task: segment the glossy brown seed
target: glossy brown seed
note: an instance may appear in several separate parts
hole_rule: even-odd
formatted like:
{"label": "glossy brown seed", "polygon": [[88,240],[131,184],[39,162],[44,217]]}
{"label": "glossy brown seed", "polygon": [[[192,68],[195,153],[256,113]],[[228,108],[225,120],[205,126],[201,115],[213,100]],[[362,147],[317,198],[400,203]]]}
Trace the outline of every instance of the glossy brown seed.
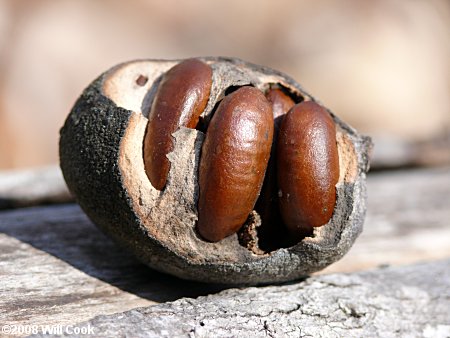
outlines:
{"label": "glossy brown seed", "polygon": [[285,223],[292,234],[304,233],[305,229],[309,229],[326,224],[331,217],[334,209],[336,197],[335,186],[339,177],[339,161],[336,140],[336,129],[334,121],[326,109],[313,101],[298,103],[286,114],[280,128],[277,149],[277,175],[280,199],[279,200],[282,217]]}
{"label": "glossy brown seed", "polygon": [[269,248],[270,245],[277,245],[279,241],[274,237],[283,237],[282,230],[279,226],[281,215],[280,217],[278,202],[278,190],[276,174],[276,147],[279,129],[282,120],[284,116],[295,104],[291,97],[286,94],[279,88],[271,88],[266,93],[266,97],[272,106],[274,121],[274,134],[270,157],[263,185],[260,195],[254,208],[260,216],[262,225],[259,229],[259,244],[260,246]]}
{"label": "glossy brown seed", "polygon": [[192,129],[197,125],[200,115],[206,107],[209,98],[212,81],[212,71],[209,65],[197,59],[189,59],[178,64],[169,70],[164,76],[155,96],[148,118],[148,123],[144,143],[144,162],[147,175],[153,186],[160,191],[164,188],[170,167],[170,163],[166,155],[173,150],[173,140],[172,135],[181,125]]}
{"label": "glossy brown seed", "polygon": [[289,96],[280,89],[278,88],[270,88],[266,93],[266,97],[271,104],[272,105],[273,115],[275,122],[275,128],[279,128],[279,124],[277,127],[277,122],[282,120],[277,118],[284,116],[292,107],[295,103],[290,96]]}
{"label": "glossy brown seed", "polygon": [[198,206],[198,231],[203,238],[212,242],[218,241],[236,232],[243,225],[254,206],[262,184],[270,153],[273,135],[273,123],[272,110],[268,101],[260,91],[252,87],[242,87],[225,97],[218,107],[210,123],[202,149],[199,172],[199,186],[200,190]]}

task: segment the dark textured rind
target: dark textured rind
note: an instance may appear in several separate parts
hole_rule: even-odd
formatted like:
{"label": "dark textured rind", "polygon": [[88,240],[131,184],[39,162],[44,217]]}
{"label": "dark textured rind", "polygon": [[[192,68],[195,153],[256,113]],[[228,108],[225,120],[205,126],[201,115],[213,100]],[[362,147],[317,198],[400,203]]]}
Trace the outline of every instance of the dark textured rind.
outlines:
{"label": "dark textured rind", "polygon": [[[60,160],[63,173],[69,188],[76,197],[77,201],[92,221],[119,243],[131,251],[143,262],[154,268],[183,278],[202,281],[236,284],[253,284],[279,282],[297,279],[321,269],[337,260],[347,252],[361,231],[365,214],[365,174],[368,169],[368,151],[371,145],[370,139],[360,135],[333,115],[337,124],[351,141],[357,154],[358,170],[355,180],[350,183],[343,183],[337,187],[337,200],[334,214],[331,221],[319,230],[313,239],[307,239],[290,248],[283,248],[264,255],[255,255],[251,253],[240,254],[238,261],[231,262],[203,259],[201,251],[182,255],[168,243],[162,243],[150,233],[134,209],[140,203],[133,203],[124,183],[119,161],[120,148],[133,113],[118,106],[102,94],[102,85],[108,71],[89,86],[75,104],[61,131],[60,148]],[[282,77],[285,82],[305,98],[314,99],[289,77],[270,69],[250,64],[240,60],[220,58],[204,58],[222,67],[236,69],[244,68],[250,73],[267,74]],[[232,247],[229,240],[224,242],[217,252],[228,252]],[[147,61],[156,63],[160,61]]]}
{"label": "dark textured rind", "polygon": [[132,210],[129,196],[124,188],[118,163],[119,152],[118,147],[128,123],[130,112],[118,107],[110,100],[101,94],[98,88],[101,82],[101,78],[87,88],[78,100],[61,130],[60,147],[60,164],[67,184],[71,192],[76,196],[76,200],[92,221],[115,240],[129,249],[144,262],[155,261],[163,266],[175,263],[181,271],[184,267],[182,258],[174,256],[158,242],[149,236]]}

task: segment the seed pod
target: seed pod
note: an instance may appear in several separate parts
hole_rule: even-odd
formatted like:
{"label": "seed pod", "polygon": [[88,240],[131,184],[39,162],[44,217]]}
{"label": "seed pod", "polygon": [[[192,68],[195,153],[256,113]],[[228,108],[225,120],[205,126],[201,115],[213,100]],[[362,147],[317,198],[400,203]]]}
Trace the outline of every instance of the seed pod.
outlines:
{"label": "seed pod", "polygon": [[205,239],[214,242],[218,241],[234,233],[243,225],[254,206],[262,185],[270,153],[273,134],[273,120],[271,106],[260,90],[251,87],[242,87],[223,99],[210,123],[202,149],[199,174],[199,180],[200,192],[198,208],[199,217],[198,230]]}
{"label": "seed pod", "polygon": [[300,103],[294,106],[284,118],[280,128],[277,147],[277,173],[281,213],[283,220],[292,234],[302,234],[310,228],[325,225],[330,219],[334,209],[336,198],[336,191],[335,186],[339,178],[339,160],[336,142],[336,129],[335,124],[327,110],[314,102],[310,101]]}
{"label": "seed pod", "polygon": [[201,114],[205,108],[209,98],[212,80],[212,70],[208,65],[197,59],[189,59],[176,65],[165,74],[155,96],[148,118],[149,119],[144,144],[144,160],[146,172],[153,186],[160,191],[164,188],[170,167],[170,163],[166,156],[173,150],[172,134],[181,126],[195,128]]}
{"label": "seed pod", "polygon": [[[146,115],[152,94],[160,79],[181,61],[140,60],[122,64],[109,70],[92,83],[79,98],[61,130],[60,147],[60,163],[66,182],[82,208],[94,223],[143,262],[154,268],[186,279],[233,284],[254,284],[289,281],[321,269],[340,258],[347,252],[362,229],[365,207],[365,178],[368,167],[368,153],[371,143],[369,138],[362,136],[335,116],[330,114],[336,126],[336,140],[339,158],[339,177],[336,187],[336,201],[331,219],[326,225],[314,228],[308,236],[299,238],[288,246],[271,245],[266,248],[259,246],[258,228],[263,226],[257,212],[253,210],[239,231],[219,241],[211,243],[200,236],[197,230],[199,219],[198,205],[203,187],[199,187],[199,174],[202,146],[211,126],[205,123],[201,131],[180,126],[172,135],[172,151],[167,154],[170,165],[165,187],[162,191],[155,189],[146,175],[143,152],[148,119]],[[201,116],[203,122],[219,118],[217,106],[232,89],[250,85],[264,93],[270,88],[279,87],[298,102],[315,100],[288,76],[271,69],[231,58],[200,58],[212,71],[212,84],[208,102]]]}

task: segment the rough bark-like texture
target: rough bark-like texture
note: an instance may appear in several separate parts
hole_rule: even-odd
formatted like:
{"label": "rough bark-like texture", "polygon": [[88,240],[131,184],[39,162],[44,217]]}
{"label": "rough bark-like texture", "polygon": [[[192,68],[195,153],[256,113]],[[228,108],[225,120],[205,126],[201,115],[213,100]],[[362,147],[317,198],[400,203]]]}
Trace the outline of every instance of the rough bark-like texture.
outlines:
{"label": "rough bark-like texture", "polygon": [[[89,320],[98,315],[105,315],[186,297],[195,297],[220,291],[222,286],[183,281],[147,268],[114,244],[96,228],[76,205],[34,208],[27,208],[0,212],[0,324],[43,325],[73,324]],[[332,265],[320,273],[363,270],[381,265],[396,265],[450,257],[450,209],[447,204],[450,193],[450,168],[369,174],[368,181],[369,202],[367,220],[364,232],[344,259]],[[433,279],[424,279],[425,283],[432,283]]]}
{"label": "rough bark-like texture", "polygon": [[62,177],[61,170],[55,166],[18,171],[0,172],[0,209],[16,208],[43,204],[66,203],[73,200]]}
{"label": "rough bark-like texture", "polygon": [[215,295],[193,299],[184,298],[177,301],[107,316],[100,316],[78,326],[91,326],[96,337],[235,337],[409,337],[417,336],[430,337],[448,337],[450,331],[450,260],[445,261],[404,267],[382,269],[354,274],[339,274],[313,277],[301,282],[290,285],[228,290]]}

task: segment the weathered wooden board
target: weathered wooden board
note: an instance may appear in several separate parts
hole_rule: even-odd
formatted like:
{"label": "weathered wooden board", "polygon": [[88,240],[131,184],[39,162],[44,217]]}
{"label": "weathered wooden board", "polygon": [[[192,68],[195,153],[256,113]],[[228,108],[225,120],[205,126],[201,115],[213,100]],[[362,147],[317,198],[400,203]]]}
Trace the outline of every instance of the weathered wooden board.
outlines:
{"label": "weathered wooden board", "polygon": [[[81,323],[79,327],[89,328],[96,337],[240,337],[415,337],[443,338],[450,336],[450,260],[419,265],[390,268],[350,274],[336,274],[316,276],[299,283],[288,285],[240,289],[231,289],[212,296],[189,299],[185,298],[156,306],[137,309],[122,313],[97,317],[86,323]],[[78,335],[64,334],[64,336],[80,337]]]}
{"label": "weathered wooden board", "polygon": [[[0,324],[66,324],[83,322],[99,315],[106,315],[181,298],[210,294],[222,290],[220,286],[182,281],[146,268],[120,249],[96,229],[76,205],[67,205],[27,208],[0,212]],[[324,272],[354,271],[382,265],[399,265],[421,261],[450,257],[450,168],[386,172],[368,175],[369,206],[365,230],[348,255],[339,262],[328,268]],[[191,300],[184,300],[179,303],[188,308]],[[297,287],[304,288],[300,282]]]}
{"label": "weathered wooden board", "polygon": [[156,272],[147,268],[119,248],[107,238],[93,225],[76,205],[57,206],[23,209],[0,213],[0,324],[65,324],[87,319],[102,313],[111,313],[171,300],[186,296],[192,297],[218,290],[217,286],[211,286],[198,283],[184,282],[182,288],[179,279]]}
{"label": "weathered wooden board", "polygon": [[56,166],[49,166],[36,169],[9,171],[0,171],[0,209],[6,209],[44,204],[61,203],[66,203],[74,200],[66,187],[60,168]]}
{"label": "weathered wooden board", "polygon": [[436,169],[384,172],[369,174],[368,185],[368,210],[363,232],[347,255],[341,260],[321,272],[325,273],[361,270],[381,265],[390,265],[407,264],[416,262],[450,257],[450,168],[445,168]]}

